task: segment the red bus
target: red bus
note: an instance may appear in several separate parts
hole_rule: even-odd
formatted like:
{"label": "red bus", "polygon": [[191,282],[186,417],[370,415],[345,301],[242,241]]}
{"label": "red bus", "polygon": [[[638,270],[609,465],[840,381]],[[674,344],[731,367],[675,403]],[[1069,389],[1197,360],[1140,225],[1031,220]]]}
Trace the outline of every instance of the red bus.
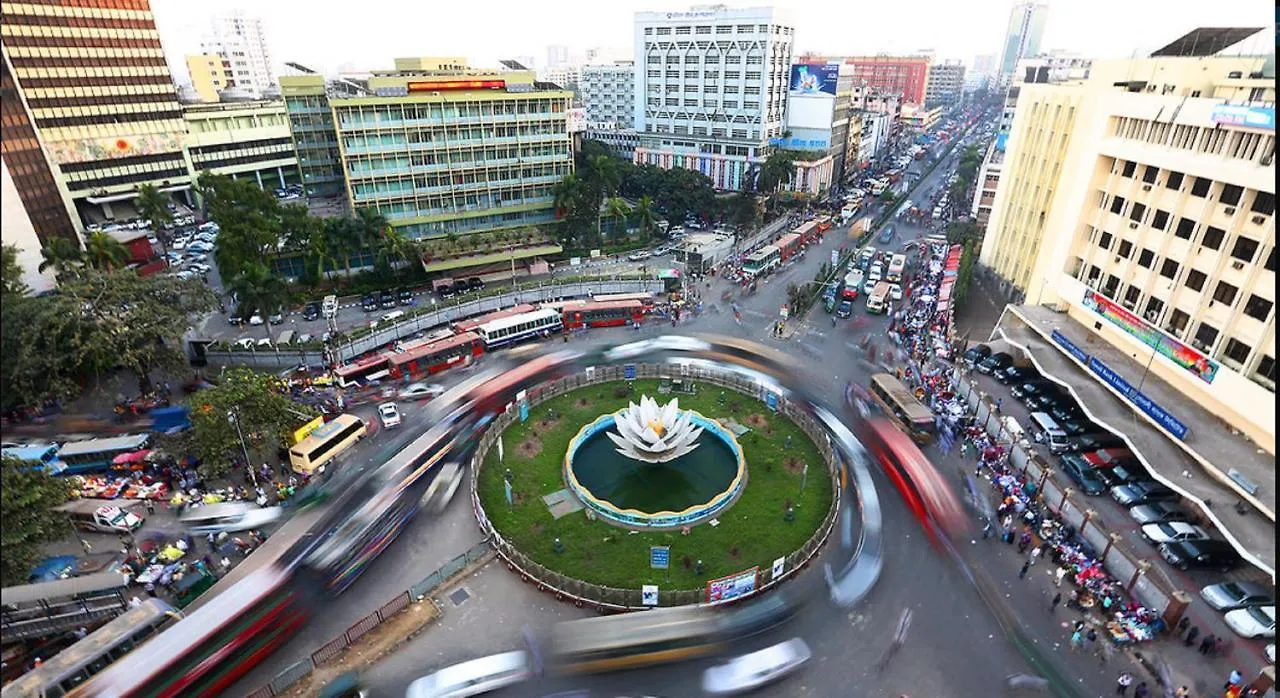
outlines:
{"label": "red bus", "polygon": [[518,304],[508,309],[495,311],[479,316],[460,321],[453,324],[454,330],[459,333],[472,332],[477,328],[492,321],[526,313],[536,310],[535,306],[528,304]]}
{"label": "red bus", "polygon": [[821,232],[818,228],[818,221],[815,220],[806,222],[795,228],[792,232],[800,237],[803,243],[811,243],[821,236]]}
{"label": "red bus", "polygon": [[73,691],[71,695],[78,697],[122,697],[145,696],[159,698],[218,696],[287,640],[305,624],[311,613],[301,591],[291,583],[287,572],[274,565],[256,571],[127,655]]}
{"label": "red bus", "polygon": [[336,368],[333,373],[340,387],[347,388],[382,379],[390,375],[389,371],[390,367],[387,355],[382,352],[359,358],[353,362]]}
{"label": "red bus", "polygon": [[562,322],[565,330],[577,329],[585,326],[593,328],[621,326],[642,322],[647,309],[641,300],[627,300],[625,301],[594,301],[581,304],[567,305],[562,309]]}
{"label": "red bus", "polygon": [[406,348],[402,351],[390,354],[389,360],[391,376],[396,379],[409,378],[415,379],[434,374],[451,367],[465,363],[481,356],[484,350],[484,345],[479,336],[472,332],[465,332],[432,342],[416,344]]}
{"label": "red bus", "polygon": [[782,261],[786,261],[794,255],[799,252],[802,240],[800,235],[793,232],[782,236],[774,245],[779,250]]}
{"label": "red bus", "polygon": [[884,418],[873,418],[863,421],[860,439],[902,495],[909,508],[936,543],[940,541],[939,532],[946,536],[965,535],[969,521],[961,504],[951,487],[914,442],[908,436]]}
{"label": "red bus", "polygon": [[823,216],[817,219],[817,229],[820,233],[829,230],[833,225],[833,220],[831,216]]}

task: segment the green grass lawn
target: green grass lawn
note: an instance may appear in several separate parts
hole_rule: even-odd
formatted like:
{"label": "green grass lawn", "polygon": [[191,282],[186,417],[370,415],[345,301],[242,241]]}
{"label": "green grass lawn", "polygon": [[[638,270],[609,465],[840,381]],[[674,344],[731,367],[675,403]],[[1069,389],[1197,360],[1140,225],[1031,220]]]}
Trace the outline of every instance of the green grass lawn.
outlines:
{"label": "green grass lawn", "polygon": [[[630,396],[616,394],[626,383],[616,382],[585,387],[532,407],[528,422],[512,424],[503,436],[505,460],[500,462],[496,446],[488,452],[478,480],[480,499],[492,524],[503,537],[541,565],[571,577],[606,586],[634,589],[649,583],[668,590],[702,588],[707,581],[757,566],[767,571],[775,559],[801,548],[819,527],[829,509],[833,494],[830,479],[817,448],[793,421],[772,412],[759,400],[724,389],[725,403],[720,405],[721,387],[700,382],[698,396],[677,394],[682,409],[693,409],[710,418],[731,418],[752,429],[739,440],[746,456],[749,481],[738,501],[720,513],[718,526],[700,522],[686,537],[680,531],[637,533],[600,521],[588,521],[585,509],[554,520],[541,497],[565,487],[561,465],[570,440],[581,427],[605,412],[614,412],[645,393],[664,403],[673,396],[658,394],[658,380],[637,380]],[[655,545],[670,545],[670,570],[649,569],[649,548]],[[513,473],[514,506],[505,503],[503,475],[508,467]],[[783,520],[787,505],[795,506],[794,521]],[[564,553],[556,554],[552,548],[556,537],[563,541]],[[802,466],[806,462],[810,469],[802,492]],[[694,562],[702,559],[704,572],[696,575]],[[548,422],[549,409],[558,417]],[[785,445],[788,435],[793,439],[789,449]]]}

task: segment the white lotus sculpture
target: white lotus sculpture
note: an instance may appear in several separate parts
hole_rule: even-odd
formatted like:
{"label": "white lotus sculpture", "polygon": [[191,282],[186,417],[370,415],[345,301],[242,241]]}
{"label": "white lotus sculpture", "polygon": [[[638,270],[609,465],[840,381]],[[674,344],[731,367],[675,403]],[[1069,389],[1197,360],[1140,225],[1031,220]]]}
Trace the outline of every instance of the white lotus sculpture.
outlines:
{"label": "white lotus sculpture", "polygon": [[698,447],[697,440],[704,430],[692,422],[690,413],[679,410],[678,399],[674,399],[661,407],[649,396],[641,396],[639,405],[630,402],[628,407],[615,415],[616,434],[612,432],[605,433],[617,446],[617,452],[630,458],[650,463],[661,463],[670,461],[686,454]]}

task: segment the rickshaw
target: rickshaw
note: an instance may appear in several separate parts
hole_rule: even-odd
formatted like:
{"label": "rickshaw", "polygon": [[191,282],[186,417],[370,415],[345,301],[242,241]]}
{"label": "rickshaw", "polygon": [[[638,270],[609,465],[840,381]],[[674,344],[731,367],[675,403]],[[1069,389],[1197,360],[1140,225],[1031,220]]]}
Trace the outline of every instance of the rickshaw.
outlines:
{"label": "rickshaw", "polygon": [[356,672],[345,672],[335,678],[323,687],[318,694],[318,698],[363,698],[367,697],[367,692],[361,685]]}

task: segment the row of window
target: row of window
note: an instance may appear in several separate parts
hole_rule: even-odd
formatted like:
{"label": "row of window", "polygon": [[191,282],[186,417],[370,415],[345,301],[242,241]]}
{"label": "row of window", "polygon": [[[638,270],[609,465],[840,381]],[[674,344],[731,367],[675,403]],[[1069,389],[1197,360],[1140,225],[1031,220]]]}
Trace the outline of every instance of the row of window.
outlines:
{"label": "row of window", "polygon": [[156,31],[153,19],[125,19],[106,17],[49,16],[43,15],[11,13],[6,12],[3,17],[4,24],[10,26],[26,26],[39,28],[48,27],[65,27],[111,29],[138,29]]}
{"label": "row of window", "polygon": [[376,208],[390,219],[397,220],[424,216],[458,214],[478,212],[501,207],[544,203],[549,204],[553,202],[550,183],[522,188],[508,188],[498,191],[419,196],[398,201],[380,201]]}
{"label": "row of window", "polygon": [[172,86],[172,80],[167,74],[157,75],[82,75],[62,77],[27,77],[21,80],[25,89],[51,89],[62,88],[134,86],[141,85],[159,85]]}
{"label": "row of window", "polygon": [[170,91],[166,93],[144,93],[105,95],[86,95],[32,98],[28,100],[28,104],[31,109],[42,109],[71,108],[97,106],[112,106],[126,104],[177,104],[177,97],[175,92]]}
{"label": "row of window", "polygon": [[151,67],[167,67],[164,56],[106,56],[84,57],[56,56],[9,56],[15,70],[30,69],[74,68],[78,67],[89,68],[102,67],[125,68],[146,66]]}
{"label": "row of window", "polygon": [[162,121],[167,120],[182,120],[182,112],[178,110],[129,113],[121,113],[79,116],[44,118],[37,118],[36,123],[39,128],[59,128],[83,126]]}
{"label": "row of window", "polygon": [[494,214],[408,225],[400,228],[408,237],[419,239],[441,238],[450,234],[461,235],[485,232],[502,229],[510,229],[550,223],[554,220],[554,213],[548,200],[548,207],[527,211],[494,213]]}
{"label": "row of window", "polygon": [[207,159],[193,163],[194,167],[197,171],[214,170],[231,167],[256,164],[272,161],[290,159],[294,157],[292,150],[277,150],[275,151],[254,151],[253,153],[227,156]]}
{"label": "row of window", "polygon": [[[668,54],[664,57],[655,53],[650,53],[645,60],[648,65],[675,65],[683,63],[687,65],[692,64],[704,63],[710,65],[718,65],[722,63],[729,65],[740,65],[744,63],[744,56],[740,53],[730,53],[725,55],[711,54],[704,57],[693,55]],[[745,55],[745,65],[764,65],[764,59],[761,55]],[[784,58],[775,56],[771,62],[775,68],[780,67],[784,62]],[[728,46],[722,47],[727,50]]]}
{"label": "row of window", "polygon": [[[1233,258],[1247,264],[1253,262],[1261,245],[1257,240],[1237,234],[1231,247],[1230,254]],[[1216,251],[1221,249],[1227,236],[1226,230],[1212,226],[1206,226],[1199,242],[1200,246]],[[1180,219],[1174,234],[1177,238],[1191,240],[1197,225],[1195,221],[1185,217]],[[1159,230],[1164,230],[1168,220],[1168,213],[1157,209],[1150,226]],[[1107,250],[1111,249],[1112,234],[1103,231],[1099,245]],[[1131,245],[1128,241],[1121,241],[1119,254],[1126,257]],[[1272,262],[1269,258],[1267,263],[1269,269]],[[1139,217],[1135,222],[1141,222]]]}
{"label": "row of window", "polygon": [[152,182],[159,180],[182,178],[188,177],[189,173],[185,167],[171,168],[100,177],[78,181],[69,181],[67,185],[69,190],[76,191],[94,190],[99,188],[124,184],[139,184]]}
{"label": "row of window", "polygon": [[753,111],[760,109],[761,102],[740,102],[732,100],[725,100],[722,105],[718,100],[710,99],[705,100],[691,99],[666,98],[665,100],[656,97],[652,97],[647,100],[648,106],[677,106],[692,107],[715,108],[734,109],[740,108]]}
{"label": "row of window", "polygon": [[1152,120],[1129,117],[1119,117],[1114,120],[1112,134],[1120,138],[1143,141],[1201,153],[1217,155],[1249,161],[1274,157],[1275,145],[1274,135],[1245,131],[1157,122]]}
{"label": "row of window", "polygon": [[[658,78],[665,77],[669,79],[697,79],[716,80],[721,78],[721,72],[716,70],[708,70],[701,74],[698,70],[684,70],[683,73],[679,70],[667,69],[665,72],[661,70],[649,70],[646,75],[651,78]],[[762,73],[755,71],[724,71],[723,78],[727,80],[738,80],[744,78],[749,81],[757,81],[762,79]]]}
{"label": "row of window", "polygon": [[369,196],[412,194],[416,188],[451,187],[461,187],[479,184],[528,180],[547,177],[562,177],[568,174],[570,165],[566,162],[542,167],[496,167],[486,170],[477,170],[448,174],[428,174],[409,177],[401,175],[372,181],[367,181],[355,184],[353,188],[358,195]]}
{"label": "row of window", "polygon": [[742,34],[750,34],[757,33],[785,35],[792,33],[791,28],[774,25],[764,24],[757,25],[745,24],[738,25],[707,25],[664,27],[646,27],[644,34],[649,35],[667,36],[674,35],[727,35],[735,33]]}
{"label": "row of window", "polygon": [[51,36],[47,35],[35,36],[15,34],[6,37],[5,41],[11,47],[64,48],[132,49],[149,49],[162,50],[162,46],[156,33],[139,31],[135,37],[125,36],[115,37],[105,36]]}
{"label": "row of window", "polygon": [[287,137],[280,137],[213,145],[205,146],[195,146],[190,148],[193,159],[205,155],[250,149],[262,149],[275,148],[281,146],[287,146],[292,149],[292,139]]}
{"label": "row of window", "polygon": [[565,100],[528,98],[519,100],[502,100],[439,104],[387,104],[370,107],[342,107],[341,115],[354,119],[362,120],[449,119],[532,114],[562,113],[565,108]]}
{"label": "row of window", "polygon": [[[1239,206],[1245,191],[1241,186],[1223,183],[1217,193],[1217,199],[1225,205],[1235,207]],[[1275,197],[1273,193],[1256,191],[1250,206],[1251,211],[1265,215],[1273,215],[1275,208]],[[1213,198],[1215,181],[1202,177],[1193,177],[1189,193],[1199,198]],[[1168,171],[1163,184],[1168,189],[1180,191],[1187,178],[1182,172]],[[1138,164],[1131,161],[1117,161],[1113,169],[1123,177],[1132,179],[1137,176]],[[1144,183],[1156,186],[1162,184],[1159,180],[1160,170],[1153,166],[1143,166],[1141,178]],[[1117,196],[1122,208],[1124,199]],[[1117,212],[1115,203],[1113,201],[1113,212]]]}

